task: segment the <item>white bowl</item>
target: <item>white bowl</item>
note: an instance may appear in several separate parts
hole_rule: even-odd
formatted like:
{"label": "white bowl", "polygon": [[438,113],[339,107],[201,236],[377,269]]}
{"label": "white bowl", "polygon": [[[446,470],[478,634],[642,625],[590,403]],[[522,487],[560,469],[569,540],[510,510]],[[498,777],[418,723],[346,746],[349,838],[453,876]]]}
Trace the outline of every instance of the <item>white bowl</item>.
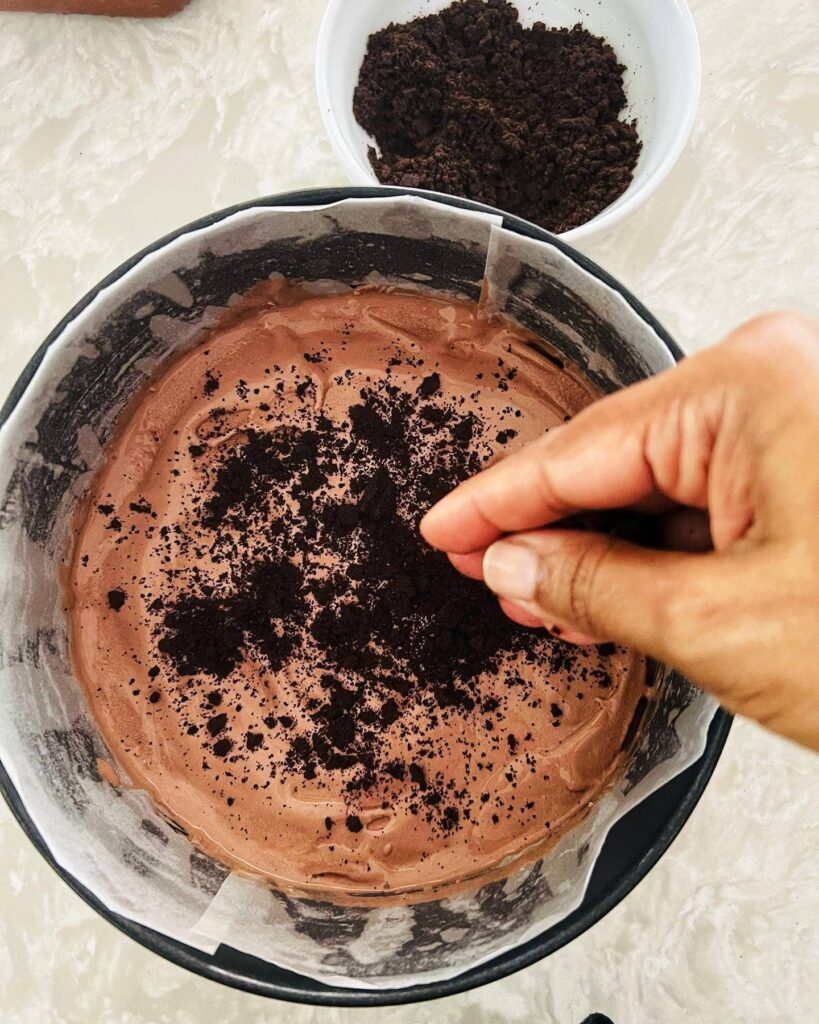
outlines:
{"label": "white bowl", "polygon": [[[624,81],[629,104],[624,117],[636,118],[643,147],[631,185],[619,199],[589,222],[562,235],[573,242],[593,235],[616,223],[643,203],[657,188],[678,159],[689,136],[699,100],[701,77],[701,58],[695,24],[684,0],[515,0],[525,26],[539,20],[554,27],[571,26],[579,22],[611,43],[621,61],[628,69]],[[316,79],[320,109],[332,144],[353,185],[380,184],[366,156],[372,141],[353,115],[353,96],[369,35],[393,22],[405,22],[446,8],[452,0],[330,0],[319,33],[316,60]]]}

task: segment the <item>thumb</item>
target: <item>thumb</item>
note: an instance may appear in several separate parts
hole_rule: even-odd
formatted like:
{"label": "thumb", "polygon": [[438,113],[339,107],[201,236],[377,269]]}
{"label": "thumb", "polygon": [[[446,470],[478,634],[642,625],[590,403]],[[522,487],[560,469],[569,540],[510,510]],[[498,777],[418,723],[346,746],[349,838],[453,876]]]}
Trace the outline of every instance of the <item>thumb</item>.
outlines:
{"label": "thumb", "polygon": [[746,628],[737,636],[737,594],[744,591],[739,577],[746,579],[750,567],[731,554],[694,554],[644,549],[600,534],[551,529],[512,535],[491,545],[484,554],[483,574],[486,584],[507,603],[521,604],[548,625],[556,623],[573,633],[632,646],[664,662],[674,665],[716,692],[731,657],[736,657],[735,643],[749,644]]}
{"label": "thumb", "polygon": [[617,641],[678,669],[717,697],[728,710],[742,714],[802,744],[819,749],[819,706],[813,674],[804,669],[813,662],[819,639],[814,563],[801,547],[795,559],[778,545],[737,545],[729,551],[692,554],[644,549],[598,534],[552,529],[512,535],[489,546],[483,557],[483,577],[505,608],[522,604],[533,620],[568,628],[567,640],[572,634]]}

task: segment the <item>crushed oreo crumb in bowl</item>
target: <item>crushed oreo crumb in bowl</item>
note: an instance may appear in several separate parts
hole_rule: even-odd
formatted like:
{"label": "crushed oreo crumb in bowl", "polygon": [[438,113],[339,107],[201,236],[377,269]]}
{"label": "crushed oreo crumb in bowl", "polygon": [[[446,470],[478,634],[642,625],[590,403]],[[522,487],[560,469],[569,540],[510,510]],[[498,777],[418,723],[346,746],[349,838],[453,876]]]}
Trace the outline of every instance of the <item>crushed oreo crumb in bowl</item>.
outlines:
{"label": "crushed oreo crumb in bowl", "polygon": [[[658,665],[653,695],[641,708],[623,745],[622,774],[568,839],[560,857],[544,857],[464,893],[407,906],[342,905],[258,884],[191,843],[183,827],[158,811],[141,789],[122,784],[67,658],[66,614],[55,585],[72,519],[122,414],[168,356],[190,351],[212,328],[215,314],[257,285],[279,277],[354,286],[378,277],[392,285],[477,300],[490,277],[502,310],[582,370],[601,392],[624,386],[671,365],[681,352],[638,301],[595,265],[537,227],[462,200],[398,195],[393,189],[345,189],[290,193],[216,213],[159,241],[115,271],[74,308],[48,338],[13,389],[0,417],[0,465],[4,467],[0,559],[13,552],[17,571],[1,581],[4,609],[0,696],[8,712],[0,722],[0,790],[29,837],[64,880],[104,917],[148,948],[204,976],[251,992],[298,1002],[347,1006],[387,1005],[440,997],[498,979],[549,955],[595,923],[634,888],[666,850],[699,800],[722,750],[730,718],[681,676]],[[181,643],[180,621],[170,619],[168,659],[199,659],[228,654],[229,616],[191,644]],[[228,697],[210,691],[206,742],[219,758]],[[104,594],[112,617],[127,615],[132,587],[128,581]],[[152,668],[143,696],[151,716],[164,707]],[[366,823],[354,812],[338,828],[346,837],[363,835]],[[422,397],[434,396],[439,382],[425,372]],[[266,739],[247,734],[246,748],[255,752]],[[130,511],[151,518],[142,502]]]}
{"label": "crushed oreo crumb in bowl", "polygon": [[616,224],[648,199],[675,165],[691,132],[699,99],[701,68],[697,31],[685,0],[609,0],[605,3],[538,0],[528,3],[497,0],[360,0],[354,4],[330,0],[320,33],[315,64],[319,105],[333,148],[353,184],[398,186],[462,196],[520,216],[575,243]]}

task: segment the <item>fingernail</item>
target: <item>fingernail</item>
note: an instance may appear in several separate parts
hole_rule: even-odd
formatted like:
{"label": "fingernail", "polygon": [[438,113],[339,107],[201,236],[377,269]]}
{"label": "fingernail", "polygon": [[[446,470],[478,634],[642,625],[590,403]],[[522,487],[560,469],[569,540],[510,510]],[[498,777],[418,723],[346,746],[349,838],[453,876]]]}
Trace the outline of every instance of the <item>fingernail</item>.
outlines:
{"label": "fingernail", "polygon": [[531,601],[536,598],[540,571],[539,561],[534,551],[526,545],[511,541],[503,540],[492,544],[485,553],[483,563],[484,580],[491,590],[504,597],[514,600]]}

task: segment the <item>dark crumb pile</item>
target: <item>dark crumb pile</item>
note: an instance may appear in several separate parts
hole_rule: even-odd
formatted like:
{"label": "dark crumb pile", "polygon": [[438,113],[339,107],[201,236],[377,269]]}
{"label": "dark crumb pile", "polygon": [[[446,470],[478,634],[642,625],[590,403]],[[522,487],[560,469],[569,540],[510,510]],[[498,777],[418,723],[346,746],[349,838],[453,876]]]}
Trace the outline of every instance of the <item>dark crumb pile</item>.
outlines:
{"label": "dark crumb pile", "polygon": [[[212,574],[193,573],[193,585],[151,603],[158,649],[178,675],[204,677],[210,716],[201,732],[205,751],[233,761],[263,747],[269,731],[288,736],[285,758],[272,771],[313,780],[329,771],[345,770],[349,795],[397,785],[408,795],[411,810],[447,832],[472,812],[455,779],[428,777],[423,721],[435,723],[439,716],[480,714],[491,727],[501,701],[480,702],[478,676],[498,670],[504,658],[532,647],[532,634],[508,620],[487,588],[456,573],[446,558],[423,543],[417,529],[422,511],[482,465],[484,444],[473,443],[480,422],[441,398],[439,376],[432,372],[423,378],[414,396],[384,381],[365,388],[349,411],[349,430],[319,414],[306,429],[279,427],[269,432],[245,431],[239,443],[214,449],[195,445],[194,458],[214,457],[204,472],[205,485],[195,499],[191,527],[166,538],[168,548],[211,558],[225,567],[222,584],[214,587]],[[305,687],[307,709],[307,723],[289,714],[271,714],[236,744],[215,682],[226,682],[248,656],[274,673],[303,655],[306,647],[318,652],[317,663],[305,666]],[[405,729],[416,751],[409,759],[383,758],[381,735],[408,713]],[[610,680],[602,666],[584,681],[607,688]],[[571,659],[571,649],[551,644],[554,663]],[[352,833],[361,829],[361,819],[351,813],[344,823]],[[217,408],[212,429],[216,437],[222,429]],[[498,744],[518,742],[500,731]],[[307,381],[303,398],[309,402],[313,385]],[[418,703],[425,709],[421,720],[412,711]],[[433,438],[438,452],[432,461],[429,443]],[[200,730],[193,716],[188,729]]]}
{"label": "dark crumb pile", "polygon": [[[317,785],[337,771],[343,773],[352,811],[358,794],[390,791],[440,833],[454,830],[474,812],[462,778],[429,771],[428,760],[444,753],[429,730],[454,719],[466,745],[458,761],[464,768],[470,758],[463,721],[477,719],[501,755],[515,752],[520,739],[504,727],[503,690],[529,693],[533,684],[502,670],[510,656],[520,655],[550,671],[569,670],[580,700],[588,687],[606,689],[613,684],[603,661],[590,668],[572,647],[512,624],[486,587],[457,573],[446,558],[422,542],[417,527],[422,512],[460,481],[480,469],[490,450],[479,417],[443,397],[437,372],[424,375],[414,395],[382,379],[362,388],[345,425],[309,411],[316,384],[307,378],[296,390],[305,407],[305,427],[271,426],[269,430],[247,429],[224,443],[226,407],[214,407],[200,444],[181,446],[174,457],[180,464],[193,458],[201,474],[184,516],[171,526],[155,526],[156,515],[147,502],[131,504],[125,528],[110,504],[96,506],[123,542],[136,530],[146,529],[169,566],[178,553],[193,560],[183,579],[170,569],[167,579],[140,577],[132,581],[149,607],[157,652],[171,686],[162,693],[152,685],[161,672],[158,664],[147,667],[148,687],[141,694],[160,711],[169,699],[184,731],[201,741],[203,767],[241,782],[250,763],[265,759],[271,778],[298,777]],[[299,705],[285,708],[274,698],[261,697],[260,720],[238,730],[232,719],[244,700],[259,701],[271,674],[295,670]],[[557,703],[548,708],[531,692],[532,714],[547,715],[558,729],[564,712]],[[406,738],[404,758],[382,742],[385,731],[395,728]],[[129,599],[129,585],[107,593],[108,606],[118,614]],[[499,672],[499,696],[487,698],[479,683],[481,675]],[[497,799],[494,821],[532,812]],[[219,379],[210,373],[202,384],[209,395],[220,390]],[[498,388],[516,374],[499,360]],[[258,683],[240,672],[248,661],[259,666]],[[342,823],[353,833],[363,826],[353,812]],[[518,432],[510,426],[499,443],[505,443]],[[254,400],[236,390],[242,404]]]}
{"label": "dark crumb pile", "polygon": [[[125,764],[153,781],[170,811],[249,864],[295,880],[371,876],[380,889],[414,873],[422,880],[499,855],[526,836],[538,841],[573,817],[619,756],[619,715],[630,715],[641,669],[628,652],[609,643],[587,650],[512,623],[483,584],[466,578],[420,537],[419,520],[428,507],[506,448],[570,414],[583,389],[547,414],[519,399],[537,378],[521,351],[486,327],[486,346],[471,351],[452,377],[450,352],[436,341],[391,343],[396,315],[424,333],[415,302],[367,292],[354,306],[379,332],[343,320],[325,335],[324,300],[266,310],[263,333],[257,317],[184,357],[168,379],[186,399],[165,432],[146,435],[158,446],[146,464],[144,432],[127,433],[122,453],[95,492],[95,506],[77,552],[81,570],[74,607],[101,606],[100,628],[87,637],[101,670],[92,683]],[[169,391],[146,392],[137,424],[153,424]],[[474,322],[456,303],[445,310],[458,324]],[[251,340],[240,359],[230,360],[237,337]],[[278,329],[305,318],[305,336]],[[121,725],[113,713],[130,702],[134,711]]]}
{"label": "dark crumb pile", "polygon": [[540,22],[525,30],[519,22],[517,9],[506,0],[460,0],[441,12],[401,25],[393,24],[371,36],[354,97],[354,114],[361,125],[375,138],[381,155],[371,148],[370,160],[380,182],[460,195],[496,206],[561,233],[587,222],[616,200],[629,187],[641,148],[635,124],[619,120],[627,102],[623,87],[623,68],[610,44],[581,27],[550,29]]}

